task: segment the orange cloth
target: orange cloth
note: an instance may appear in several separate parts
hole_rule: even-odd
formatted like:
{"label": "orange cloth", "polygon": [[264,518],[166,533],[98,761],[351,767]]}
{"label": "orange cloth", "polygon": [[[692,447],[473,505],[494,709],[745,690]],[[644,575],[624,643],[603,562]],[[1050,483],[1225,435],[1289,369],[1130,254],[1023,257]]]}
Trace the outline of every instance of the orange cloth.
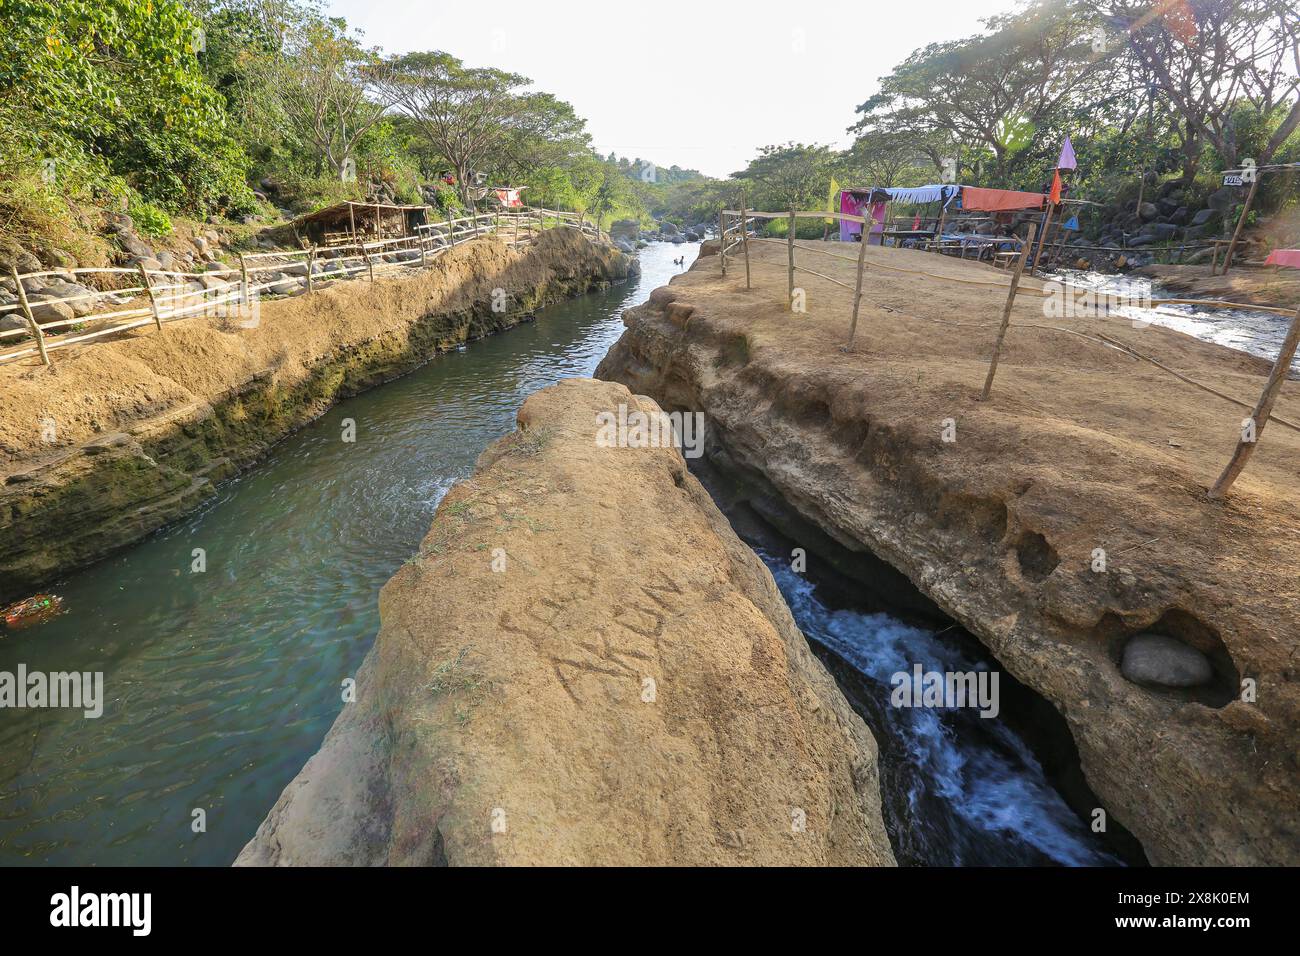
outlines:
{"label": "orange cloth", "polygon": [[1046,198],[1043,194],[1027,192],[962,186],[962,208],[966,210],[989,211],[1002,211],[1028,209],[1041,209]]}
{"label": "orange cloth", "polygon": [[1049,198],[1051,205],[1058,205],[1061,200],[1062,183],[1059,171],[1059,169],[1055,170],[1050,192]]}

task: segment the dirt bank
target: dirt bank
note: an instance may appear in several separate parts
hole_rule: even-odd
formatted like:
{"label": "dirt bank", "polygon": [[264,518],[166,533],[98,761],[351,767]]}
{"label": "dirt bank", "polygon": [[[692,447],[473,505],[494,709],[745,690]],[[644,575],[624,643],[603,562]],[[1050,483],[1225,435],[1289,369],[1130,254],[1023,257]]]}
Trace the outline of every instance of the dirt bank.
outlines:
{"label": "dirt bank", "polygon": [[211,496],[215,484],[256,460],[268,447],[343,398],[410,371],[438,352],[515,325],[539,306],[627,276],[631,260],[606,246],[596,246],[570,229],[545,231],[533,245],[512,249],[492,238],[456,247],[423,270],[392,278],[335,283],[304,297],[262,302],[257,327],[240,328],[240,319],[197,317],[56,353],[53,366],[43,367],[34,361],[0,366],[0,597],[17,595],[132,542]]}
{"label": "dirt bank", "polygon": [[881,817],[875,742],[807,647],[765,567],[735,535],[675,448],[598,447],[595,413],[619,407],[657,411],[657,406],[615,384],[574,379],[532,395],[518,412],[519,431],[495,443],[481,456],[474,476],[449,491],[417,556],[389,581],[380,596],[381,629],[359,675],[356,702],[344,706],[320,751],[291,783],[239,859],[240,864],[893,864]]}
{"label": "dirt bank", "polygon": [[1166,293],[1193,298],[1211,299],[1257,305],[1266,305],[1284,308],[1293,308],[1300,304],[1300,270],[1268,267],[1247,269],[1235,267],[1226,275],[1210,276],[1210,266],[1164,265],[1152,265],[1135,270],[1130,274],[1151,279]]}
{"label": "dirt bank", "polygon": [[[1141,840],[1151,861],[1162,864],[1300,863],[1300,783],[1296,747],[1300,700],[1296,677],[1300,596],[1300,434],[1271,424],[1249,468],[1226,503],[1206,500],[1205,491],[1229,458],[1246,412],[1115,350],[1048,328],[1011,328],[991,401],[978,401],[1005,292],[885,269],[889,265],[971,280],[1007,282],[1006,275],[985,266],[903,250],[871,249],[857,352],[844,353],[851,293],[814,276],[799,275],[808,314],[787,314],[784,246],[753,244],[754,290],[746,291],[742,262],[721,279],[716,252],[625,316],[628,330],[598,370],[670,408],[705,412],[708,455],[725,469],[756,474],[778,490],[790,509],[851,549],[871,551],[908,576],[930,599],[981,639],[1008,670],[1055,705],[1070,725],[1088,782],[1110,812]],[[1268,368],[1265,362],[1161,328],[1134,329],[1120,320],[1045,318],[1040,300],[1020,299],[1015,322],[1107,334],[1227,393],[1254,402]],[[1209,662],[1213,678],[1193,688],[1145,687],[1122,677],[1120,665],[1130,637],[1147,630],[1174,637]],[[852,283],[853,263],[799,252],[801,264]],[[1300,422],[1300,395],[1288,386],[1275,412]],[[1238,700],[1243,677],[1255,682],[1257,701]],[[1099,549],[1105,552],[1105,570],[1094,570]]]}

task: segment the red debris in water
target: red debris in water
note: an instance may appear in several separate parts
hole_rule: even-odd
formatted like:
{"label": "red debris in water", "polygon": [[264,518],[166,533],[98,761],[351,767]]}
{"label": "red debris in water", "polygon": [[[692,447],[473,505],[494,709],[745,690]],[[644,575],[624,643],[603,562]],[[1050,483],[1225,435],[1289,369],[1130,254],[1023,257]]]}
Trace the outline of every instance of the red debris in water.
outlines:
{"label": "red debris in water", "polygon": [[0,612],[8,628],[16,630],[48,621],[63,611],[63,602],[59,596],[50,594],[38,594],[7,606]]}

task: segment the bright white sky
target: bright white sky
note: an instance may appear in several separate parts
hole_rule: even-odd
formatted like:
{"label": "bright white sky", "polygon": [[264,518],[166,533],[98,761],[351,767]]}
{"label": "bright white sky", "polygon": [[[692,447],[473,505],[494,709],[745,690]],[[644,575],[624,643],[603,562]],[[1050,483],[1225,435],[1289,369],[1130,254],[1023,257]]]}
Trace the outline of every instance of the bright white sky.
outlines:
{"label": "bright white sky", "polygon": [[[851,139],[844,130],[856,121],[855,107],[878,89],[878,78],[919,46],[977,33],[981,18],[1015,8],[1015,0],[893,0],[851,3],[832,0],[752,0],[742,3],[701,0],[488,0],[454,3],[432,0],[326,0],[330,11],[364,32],[365,40],[392,54],[441,48],[472,66],[493,66],[530,76],[535,87],[569,101],[586,120],[596,149],[667,166],[675,164],[721,178],[743,168],[762,145],[790,141],[847,146]],[[724,90],[719,78],[722,63],[736,67]]]}

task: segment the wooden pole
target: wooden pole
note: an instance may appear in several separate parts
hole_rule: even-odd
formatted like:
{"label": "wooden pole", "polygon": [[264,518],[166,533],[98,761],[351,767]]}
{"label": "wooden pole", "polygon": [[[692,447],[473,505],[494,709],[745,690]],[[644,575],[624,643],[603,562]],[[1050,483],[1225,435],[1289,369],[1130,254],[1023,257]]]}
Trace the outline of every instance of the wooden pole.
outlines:
{"label": "wooden pole", "polygon": [[1255,196],[1261,174],[1257,171],[1249,191],[1241,214],[1238,220],[1224,259],[1223,274],[1227,274],[1231,266],[1236,246]]}
{"label": "wooden pole", "polygon": [[1038,224],[1030,222],[1029,233],[1012,278],[1008,296],[1004,309],[1000,326],[995,343],[989,369],[980,399],[987,400],[990,394],[998,363],[1000,351],[1009,325],[1011,312],[1021,278],[1025,268],[1030,249],[1033,245]]}
{"label": "wooden pole", "polygon": [[1044,217],[1042,231],[1039,236],[1038,247],[1035,251],[1031,270],[1031,274],[1040,270],[1040,263],[1043,244],[1048,232],[1055,207],[1049,204]]}
{"label": "wooden pole", "polygon": [[249,305],[250,291],[250,284],[245,256],[242,252],[239,256],[241,275],[241,304],[246,307]]}
{"label": "wooden pole", "polygon": [[748,245],[747,226],[747,218],[745,205],[742,198],[740,211],[741,221],[741,227],[742,247],[745,259],[746,285],[747,290],[751,288],[749,249]]}
{"label": "wooden pole", "polygon": [[372,284],[375,281],[374,276],[374,268],[373,257],[363,244],[362,251],[366,259],[368,270],[369,280]]}
{"label": "wooden pole", "polygon": [[724,211],[720,210],[719,215],[719,243],[721,270],[722,275],[726,277],[726,238],[725,215]]}
{"label": "wooden pole", "polygon": [[1145,181],[1145,167],[1140,174],[1138,198],[1134,213],[1140,217],[1144,191]]}
{"label": "wooden pole", "polygon": [[789,311],[793,312],[795,280],[795,261],[794,242],[797,225],[796,209],[791,207],[787,240],[788,254],[788,303]]}
{"label": "wooden pole", "polygon": [[447,217],[447,231],[446,244],[449,249],[454,244],[453,236],[454,230],[451,212],[449,208],[446,213]]}
{"label": "wooden pole", "polygon": [[1253,453],[1268,421],[1284,380],[1287,376],[1300,341],[1300,308],[1298,308],[1272,370],[1250,419],[1254,424],[1253,440],[1247,441],[1244,435],[1239,441],[1230,461],[1208,494],[1211,499],[1218,499],[1225,496]]}
{"label": "wooden pole", "polygon": [[147,271],[142,262],[138,264],[138,268],[150,302],[151,310],[157,328],[161,329],[161,323],[156,295]]}
{"label": "wooden pole", "polygon": [[308,250],[306,285],[309,294],[313,289],[313,282],[314,266],[316,251],[316,247],[313,243]]}
{"label": "wooden pole", "polygon": [[1214,242],[1211,247],[1212,249],[1211,272],[1211,276],[1215,276],[1217,273],[1217,267],[1219,251],[1219,242]]}
{"label": "wooden pole", "polygon": [[48,367],[51,363],[46,346],[43,332],[35,319],[23,284],[15,267],[11,267],[11,274],[15,282],[16,290],[23,313],[35,340],[42,363]]}
{"label": "wooden pole", "polygon": [[349,201],[349,207],[350,229],[353,242],[356,243],[356,229],[354,205]]}
{"label": "wooden pole", "polygon": [[846,351],[853,351],[858,320],[866,249],[867,243],[864,239],[860,244],[857,266],[857,270],[850,331]]}
{"label": "wooden pole", "polygon": [[937,226],[935,240],[933,247],[934,251],[942,253],[943,229],[946,217],[946,208],[941,198],[941,211]]}

